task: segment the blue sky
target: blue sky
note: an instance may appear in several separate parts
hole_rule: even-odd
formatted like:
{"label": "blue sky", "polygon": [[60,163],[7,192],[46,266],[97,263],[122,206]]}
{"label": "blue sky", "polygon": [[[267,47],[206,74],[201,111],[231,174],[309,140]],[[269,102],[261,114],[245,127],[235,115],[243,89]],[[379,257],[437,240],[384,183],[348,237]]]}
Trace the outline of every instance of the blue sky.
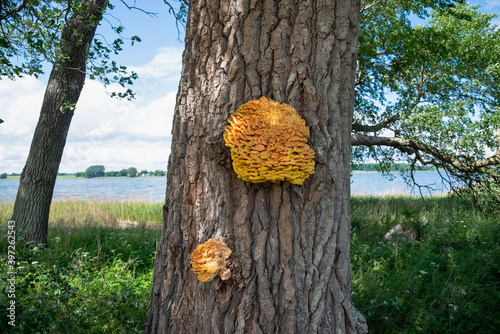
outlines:
{"label": "blue sky", "polygon": [[[157,13],[157,17],[151,17],[137,10],[130,11],[117,0],[116,7],[98,29],[97,33],[109,36],[109,23],[117,24],[117,17],[125,28],[124,36],[138,35],[143,41],[131,47],[126,46],[124,51],[116,58],[119,63],[137,72],[141,76],[132,87],[137,94],[137,100],[132,102],[113,99],[108,96],[104,87],[96,82],[87,80],[73,119],[59,171],[68,173],[85,170],[88,166],[97,164],[104,165],[107,170],[118,170],[133,166],[139,169],[155,170],[159,169],[166,170],[170,151],[172,119],[178,84],[180,78],[183,34],[179,37],[174,18],[168,14],[168,7],[160,0],[152,1],[135,1],[135,5],[147,11]],[[26,160],[39,113],[47,79],[46,75],[38,79],[28,77],[12,81],[5,79],[0,80],[0,117],[6,122],[0,125],[0,173],[21,172]],[[469,1],[482,6],[481,12],[500,14],[500,0]],[[500,19],[496,18],[494,22],[500,26]]]}

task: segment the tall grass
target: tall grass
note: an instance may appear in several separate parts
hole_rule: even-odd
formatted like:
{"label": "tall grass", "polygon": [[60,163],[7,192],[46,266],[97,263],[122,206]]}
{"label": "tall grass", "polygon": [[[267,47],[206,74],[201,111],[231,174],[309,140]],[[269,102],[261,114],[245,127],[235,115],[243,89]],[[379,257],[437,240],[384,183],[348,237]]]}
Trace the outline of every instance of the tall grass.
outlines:
{"label": "tall grass", "polygon": [[[16,251],[17,272],[16,279],[16,327],[8,326],[7,307],[11,300],[5,292],[8,276],[0,275],[0,319],[0,333],[140,333],[150,297],[155,248],[160,236],[162,204],[134,202],[109,202],[55,201],[51,208],[49,225],[48,250],[41,249],[17,240]],[[5,273],[9,272],[7,257],[6,223],[12,214],[13,203],[2,203],[0,207],[1,229],[0,247],[1,251],[0,272]]]}
{"label": "tall grass", "polygon": [[[351,199],[352,223],[351,250],[353,302],[367,319],[371,333],[498,333],[500,328],[500,228],[498,218],[493,214],[488,215],[477,211],[455,198],[429,198],[425,200],[400,197],[355,197]],[[396,224],[401,224],[404,232],[389,241],[383,241],[383,236]]]}
{"label": "tall grass", "polygon": [[[351,249],[353,302],[366,318],[371,333],[497,333],[500,326],[500,232],[497,216],[477,211],[455,198],[437,197],[423,199],[392,196],[382,197],[352,197],[351,202]],[[16,316],[16,327],[7,326],[5,305],[9,302],[3,286],[7,284],[5,276],[1,275],[0,308],[0,333],[140,333],[150,297],[155,248],[160,236],[162,204],[134,202],[92,202],[67,200],[54,202],[50,214],[48,251],[30,247],[17,247]],[[0,204],[0,232],[4,237],[7,232],[5,225],[11,214],[13,204]],[[0,272],[7,272],[6,237],[0,239]],[[387,242],[383,240],[385,234],[398,223],[404,231]]]}
{"label": "tall grass", "polygon": [[[60,200],[52,202],[49,219],[49,224],[62,224],[66,226],[80,227],[91,225],[103,225],[115,227],[123,223],[132,222],[137,224],[162,223],[162,203],[157,203],[133,201],[117,202],[119,201],[95,201],[73,200],[68,200]],[[11,218],[14,202],[4,203],[0,202],[0,224],[4,224]]]}

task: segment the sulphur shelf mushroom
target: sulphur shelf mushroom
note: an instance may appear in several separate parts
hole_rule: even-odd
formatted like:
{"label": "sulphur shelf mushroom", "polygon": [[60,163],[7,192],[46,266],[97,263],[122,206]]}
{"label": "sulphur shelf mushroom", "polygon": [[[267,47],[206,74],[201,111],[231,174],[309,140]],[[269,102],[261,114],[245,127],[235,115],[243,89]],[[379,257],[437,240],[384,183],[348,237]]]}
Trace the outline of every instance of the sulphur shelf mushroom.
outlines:
{"label": "sulphur shelf mushroom", "polygon": [[191,259],[192,271],[196,274],[198,274],[198,279],[203,282],[208,282],[212,280],[217,276],[220,276],[222,280],[226,280],[230,278],[231,274],[230,270],[226,266],[226,260],[232,253],[222,238],[217,239],[211,238],[204,243],[198,245],[191,255]]}
{"label": "sulphur shelf mushroom", "polygon": [[314,173],[315,161],[314,163],[315,153],[307,143],[307,139],[310,135],[309,129],[295,109],[286,104],[280,104],[266,97],[261,97],[260,99],[250,101],[242,105],[227,121],[231,124],[226,127],[224,134],[225,145],[230,147],[233,167],[238,177],[245,181],[253,182],[280,181],[288,180],[294,184],[302,184],[309,175]]}

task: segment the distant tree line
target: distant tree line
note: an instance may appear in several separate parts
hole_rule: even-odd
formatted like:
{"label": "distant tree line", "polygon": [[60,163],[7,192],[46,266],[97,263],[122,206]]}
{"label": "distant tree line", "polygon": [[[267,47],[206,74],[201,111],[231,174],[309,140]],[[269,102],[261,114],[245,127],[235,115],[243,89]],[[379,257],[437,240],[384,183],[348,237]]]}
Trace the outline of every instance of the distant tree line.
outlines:
{"label": "distant tree line", "polygon": [[[364,164],[351,164],[351,171],[364,171],[369,172],[367,171],[381,172],[381,163],[366,163]],[[385,172],[390,172],[409,171],[411,166],[405,163],[396,163],[392,164],[385,164],[382,167]],[[414,171],[436,171],[436,167],[431,165],[425,166],[414,166]]]}
{"label": "distant tree line", "polygon": [[[112,171],[106,172],[106,168],[102,165],[92,165],[83,172],[74,173],[76,177],[84,177],[88,178],[97,177],[123,177],[152,176],[164,176],[167,174],[162,170],[149,171],[144,169],[139,172],[138,173],[137,168],[133,167],[125,168],[118,171]],[[351,164],[351,171],[364,172],[381,172],[381,167],[379,163],[368,163],[366,164]],[[394,172],[407,171],[411,168],[409,164],[401,163],[395,163],[393,164],[384,164],[383,169],[386,172]],[[431,166],[415,166],[415,171],[435,171],[437,167]],[[0,175],[0,179],[5,179],[9,176],[19,176],[19,173],[12,173],[10,174],[4,173]],[[58,176],[71,175],[70,173],[57,173]]]}
{"label": "distant tree line", "polygon": [[[105,167],[102,165],[93,165],[88,167],[85,172],[79,172],[75,173],[75,177],[84,177],[88,178],[101,177],[126,177],[149,176],[164,176],[167,174],[162,170],[149,171],[147,170],[141,170],[139,173],[136,167],[130,167],[127,169],[123,169],[119,171],[105,171]],[[381,172],[381,165],[378,163],[367,163],[363,164],[351,164],[351,171]],[[405,163],[396,163],[392,164],[384,164],[383,169],[386,172],[408,171],[410,169],[410,165]],[[432,166],[416,166],[414,167],[416,171],[436,171],[436,167]],[[0,179],[5,179],[9,176],[19,176],[19,173],[12,173],[10,174],[4,173],[0,175]],[[67,173],[58,173],[58,176],[71,175]]]}
{"label": "distant tree line", "polygon": [[101,177],[126,177],[149,176],[165,176],[165,172],[162,170],[157,170],[153,171],[141,170],[139,173],[136,167],[130,167],[127,169],[123,169],[119,171],[105,171],[105,167],[102,165],[93,165],[88,167],[85,172],[78,172],[74,175],[77,177],[84,177],[88,178]]}
{"label": "distant tree line", "polygon": [[11,174],[5,173],[1,173],[0,175],[0,179],[6,179],[8,175],[9,176],[20,176],[20,173],[9,173]]}
{"label": "distant tree line", "polygon": [[[106,172],[104,165],[94,165],[87,168],[85,172],[80,172],[74,173],[75,177],[84,177],[88,178],[101,177],[126,177],[149,176],[165,176],[166,172],[162,170],[149,171],[147,170],[141,170],[139,173],[135,167],[131,167],[127,169],[123,169],[119,171],[110,171]],[[0,173],[0,179],[7,179],[8,176],[20,176],[20,173]],[[57,175],[60,176],[73,175],[73,173],[64,173],[58,172]]]}

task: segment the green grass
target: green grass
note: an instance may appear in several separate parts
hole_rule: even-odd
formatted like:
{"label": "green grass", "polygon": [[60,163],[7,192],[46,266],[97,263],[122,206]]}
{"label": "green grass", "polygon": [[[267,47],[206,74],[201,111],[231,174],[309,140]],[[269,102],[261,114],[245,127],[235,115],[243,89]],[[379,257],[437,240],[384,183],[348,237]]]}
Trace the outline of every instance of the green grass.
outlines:
{"label": "green grass", "polygon": [[[424,200],[390,196],[384,197],[352,197],[351,202],[351,216],[352,226],[351,249],[353,302],[367,319],[371,333],[497,333],[500,326],[500,231],[496,215],[478,212],[456,198],[434,197]],[[130,202],[55,201],[52,206],[49,231],[49,250],[16,248],[19,265],[16,281],[16,327],[7,326],[5,306],[0,311],[0,333],[141,333],[150,295],[155,248],[160,236],[162,204]],[[11,215],[13,203],[0,203],[1,235],[7,235],[5,224]],[[0,240],[0,269],[2,273],[9,271],[6,256],[7,240],[3,236]],[[406,233],[389,241],[383,241],[383,236],[396,224],[401,224]],[[0,305],[6,305],[10,300],[5,292],[6,276],[0,275]]]}
{"label": "green grass", "polygon": [[[16,279],[16,327],[7,325],[7,306],[11,299],[5,291],[8,276],[0,275],[0,299],[1,311],[0,333],[141,333],[150,296],[155,247],[160,237],[162,204],[135,202],[109,202],[55,201],[51,209],[49,225],[49,250],[21,246],[22,241],[17,240],[16,257],[18,264]],[[4,237],[8,234],[5,223],[9,220],[13,207],[13,203],[2,203],[0,207],[0,218],[3,223],[0,232]],[[8,244],[3,236],[0,240],[0,271],[6,274],[9,270],[6,254]]]}
{"label": "green grass", "polygon": [[[354,197],[351,202],[352,235],[351,240],[352,286],[354,304],[367,319],[371,333],[498,333],[500,326],[500,232],[498,218],[493,214],[488,215],[474,210],[457,199],[443,197],[411,200],[403,197]],[[401,224],[406,233],[389,241],[383,241],[384,234],[397,224]]]}

